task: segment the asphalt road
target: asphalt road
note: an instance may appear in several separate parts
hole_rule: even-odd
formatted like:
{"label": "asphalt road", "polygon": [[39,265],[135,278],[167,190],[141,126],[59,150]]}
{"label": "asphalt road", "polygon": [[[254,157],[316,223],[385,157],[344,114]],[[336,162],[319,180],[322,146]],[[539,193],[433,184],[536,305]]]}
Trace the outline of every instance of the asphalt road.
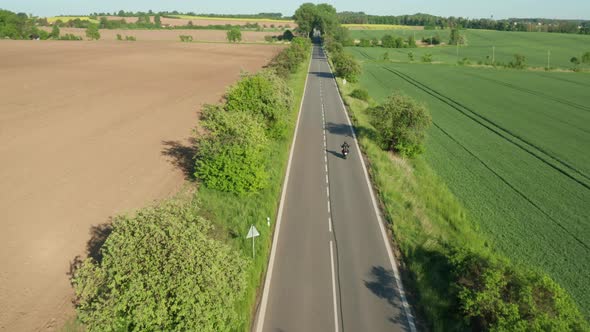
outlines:
{"label": "asphalt road", "polygon": [[[361,157],[329,66],[321,48],[315,45],[310,68],[281,208],[279,214],[267,277],[254,328],[255,331],[289,332],[294,331],[415,331],[413,320],[400,288],[401,282],[397,277],[397,269],[377,211]],[[345,140],[351,145],[348,159],[342,159],[340,146]]]}

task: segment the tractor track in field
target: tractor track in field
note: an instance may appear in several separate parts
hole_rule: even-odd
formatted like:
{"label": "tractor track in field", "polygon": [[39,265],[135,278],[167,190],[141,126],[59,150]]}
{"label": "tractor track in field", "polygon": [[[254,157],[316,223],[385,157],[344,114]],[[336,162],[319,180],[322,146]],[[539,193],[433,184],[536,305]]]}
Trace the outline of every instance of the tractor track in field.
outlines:
{"label": "tractor track in field", "polygon": [[433,122],[434,126],[439,130],[446,136],[454,142],[485,167],[489,171],[502,181],[504,183],[512,190],[520,196],[560,228],[567,234],[577,241],[579,244],[587,250],[590,251],[590,246],[577,237],[574,233],[570,231],[558,221],[545,211],[537,204],[533,200],[528,197],[521,191],[513,185],[506,179],[500,174],[493,169],[481,159],[474,153],[465,146],[459,141],[437,124]]}
{"label": "tractor track in field", "polygon": [[[536,91],[525,88],[509,83],[503,81],[485,77],[476,74],[470,73],[466,73],[469,75],[480,79],[485,80],[508,87],[517,90],[550,100],[581,110],[581,111],[590,112],[590,106],[581,105],[561,98],[550,96],[541,92]],[[584,129],[578,128],[579,129],[588,132],[590,132]]]}
{"label": "tractor track in field", "polygon": [[[486,117],[481,115],[451,98],[447,97],[435,90],[412,78],[408,75],[396,70],[382,66],[382,68],[394,74],[415,87],[449,106],[485,128],[491,131],[522,150],[574,181],[590,191],[590,185],[585,181],[590,181],[590,177],[569,164],[550,154],[543,149],[533,144],[516,134],[498,125]],[[576,176],[571,174],[565,169],[569,169],[585,180],[580,179]],[[556,165],[548,160],[544,155],[555,161],[558,165]],[[538,152],[532,150],[535,148]],[[527,147],[527,145],[533,148]]]}

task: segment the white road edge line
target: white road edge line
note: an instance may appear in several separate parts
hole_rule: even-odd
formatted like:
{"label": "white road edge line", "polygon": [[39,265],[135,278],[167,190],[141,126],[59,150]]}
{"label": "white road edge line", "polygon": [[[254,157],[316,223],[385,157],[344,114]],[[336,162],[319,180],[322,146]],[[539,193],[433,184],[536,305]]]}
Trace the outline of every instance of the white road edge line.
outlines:
{"label": "white road edge line", "polygon": [[333,242],[334,241],[330,240],[330,248],[331,264],[332,280],[333,302],[334,309],[335,331],[338,332],[339,330],[337,307],[336,283],[335,276],[334,252],[333,247]]}
{"label": "white road edge line", "polygon": [[312,46],[311,56],[307,71],[303,95],[300,104],[299,112],[295,129],[290,153],[282,190],[281,198],[279,206],[271,251],[265,280],[263,293],[258,313],[256,328],[256,332],[262,332],[263,330],[267,304],[274,265],[275,258],[283,211],[285,198],[288,185],[294,150],[297,138],[298,129],[302,112],[303,103],[305,99],[307,88],[310,69],[313,61],[313,55],[314,47]]}
{"label": "white road edge line", "polygon": [[328,217],[329,228],[329,232],[332,233],[332,222],[331,217]]}
{"label": "white road edge line", "polygon": [[[377,217],[378,222],[386,248],[389,257],[390,263],[393,269],[396,282],[404,310],[408,323],[411,332],[416,332],[414,317],[410,309],[405,293],[397,264],[392,251],[389,238],[387,236],[375,196],[373,190],[365,163],[361,154],[359,152],[359,158],[361,162],[367,185],[371,196],[373,207]],[[333,76],[334,82],[338,91],[338,95],[342,105],[342,109],[345,113],[347,121],[352,130],[353,139],[358,152],[361,151],[354,128],[346,111],[346,108],[341,96],[336,80],[335,76]],[[329,65],[330,72],[332,73],[331,65]]]}

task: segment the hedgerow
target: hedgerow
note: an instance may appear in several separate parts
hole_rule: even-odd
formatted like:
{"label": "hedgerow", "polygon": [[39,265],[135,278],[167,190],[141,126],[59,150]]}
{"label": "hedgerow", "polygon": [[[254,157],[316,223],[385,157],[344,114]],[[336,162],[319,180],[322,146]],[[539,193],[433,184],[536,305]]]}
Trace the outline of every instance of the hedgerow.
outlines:
{"label": "hedgerow", "polygon": [[135,216],[119,216],[113,221],[111,233],[101,249],[102,260],[98,262],[88,257],[77,271],[73,280],[77,298],[78,317],[88,331],[225,331],[236,327],[231,324],[236,321],[235,302],[244,292],[246,261],[229,246],[211,236],[212,224],[200,216],[196,202],[181,203],[170,201],[161,205],[140,210]]}

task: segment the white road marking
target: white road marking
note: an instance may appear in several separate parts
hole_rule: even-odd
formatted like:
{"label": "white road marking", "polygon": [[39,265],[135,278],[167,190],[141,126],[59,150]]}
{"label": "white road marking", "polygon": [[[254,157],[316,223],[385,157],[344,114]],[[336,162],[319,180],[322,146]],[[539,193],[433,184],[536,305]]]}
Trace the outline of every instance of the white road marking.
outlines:
{"label": "white road marking", "polygon": [[263,331],[265,317],[273,271],[277,245],[279,236],[286,193],[288,185],[294,150],[294,147],[297,140],[298,127],[300,122],[303,104],[305,98],[305,94],[307,90],[308,81],[312,60],[311,58],[310,60],[304,88],[303,97],[301,100],[296,126],[294,131],[293,142],[291,146],[289,158],[282,190],[281,198],[279,206],[271,250],[268,267],[265,280],[263,292],[257,319],[256,331],[261,332]]}
{"label": "white road marking", "polygon": [[336,285],[335,268],[334,257],[333,242],[334,241],[330,240],[330,253],[331,261],[332,281],[333,301],[334,311],[334,315],[335,331],[338,332],[339,330],[337,307],[338,307],[337,302]]}
{"label": "white road marking", "polygon": [[[374,193],[362,154],[359,158],[361,162],[367,185],[370,193],[373,206],[385,245],[394,274],[395,279],[402,303],[402,304],[411,332],[416,332],[416,329],[414,321],[414,317],[411,311],[405,295],[405,293],[395,258],[394,258],[390,243],[379,211],[377,201]],[[352,124],[348,115],[338,87],[336,81],[335,77],[333,77],[335,85],[338,91],[338,95],[342,106],[342,110],[345,112],[347,121],[350,127],[353,128]],[[354,129],[352,129],[353,140],[358,151],[361,151],[358,142]],[[330,72],[333,73],[331,68],[329,65]]]}

